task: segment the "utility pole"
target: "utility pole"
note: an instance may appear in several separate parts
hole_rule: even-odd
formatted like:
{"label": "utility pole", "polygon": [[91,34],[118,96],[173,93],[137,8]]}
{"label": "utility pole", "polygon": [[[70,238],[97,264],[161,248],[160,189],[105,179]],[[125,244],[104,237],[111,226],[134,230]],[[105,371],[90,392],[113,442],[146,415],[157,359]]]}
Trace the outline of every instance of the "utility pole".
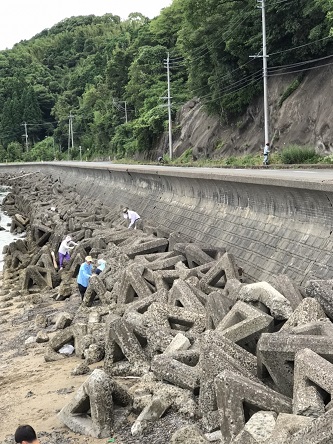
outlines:
{"label": "utility pole", "polygon": [[266,27],[265,4],[265,0],[257,0],[257,4],[258,3],[262,5],[257,7],[262,10],[262,44],[263,48],[262,50],[263,54],[261,57],[260,55],[250,56],[251,58],[255,58],[262,57],[263,61],[263,78],[264,100],[264,146],[266,143],[270,143],[269,136],[269,116],[268,97],[267,74],[267,59],[269,56],[267,55],[266,32]]}
{"label": "utility pole", "polygon": [[270,142],[269,137],[269,119],[268,98],[267,75],[267,56],[266,33],[266,28],[265,5],[265,0],[262,0],[258,2],[261,3],[262,15],[262,31],[263,37],[262,35],[263,47],[263,76],[264,98],[264,127],[265,139],[264,144],[268,143]]}
{"label": "utility pole", "polygon": [[169,51],[167,54],[167,60],[166,64],[167,72],[168,94],[167,99],[168,114],[169,134],[169,157],[171,161],[173,157],[172,136],[172,131],[171,110],[171,97],[170,76],[170,62]]}
{"label": "utility pole", "polygon": [[25,142],[26,152],[28,152],[28,147],[29,149],[28,143],[28,139],[27,124],[25,121],[22,125],[23,127],[24,125],[25,133],[23,136],[25,137]]}
{"label": "utility pole", "polygon": [[[125,123],[128,123],[128,118],[127,105],[127,101],[120,101],[113,99],[113,105],[120,111],[124,111],[125,115]],[[124,104],[124,108],[118,104],[120,104],[122,103]]]}
{"label": "utility pole", "polygon": [[127,103],[128,102],[124,101],[125,113],[125,122],[128,123],[127,110]]}
{"label": "utility pole", "polygon": [[72,145],[72,149],[74,148],[73,137],[73,128],[72,124],[73,118],[74,117],[70,111],[70,115],[68,116],[69,120],[69,124],[68,141],[68,160],[70,160],[70,149]]}

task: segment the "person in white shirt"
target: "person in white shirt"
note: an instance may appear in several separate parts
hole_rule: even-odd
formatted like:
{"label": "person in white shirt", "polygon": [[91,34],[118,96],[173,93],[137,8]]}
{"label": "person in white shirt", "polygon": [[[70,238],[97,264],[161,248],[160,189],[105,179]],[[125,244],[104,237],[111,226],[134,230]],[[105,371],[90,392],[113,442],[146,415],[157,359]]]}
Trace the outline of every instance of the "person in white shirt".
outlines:
{"label": "person in white shirt", "polygon": [[69,260],[70,256],[69,252],[78,244],[73,241],[72,240],[70,236],[66,236],[66,238],[62,241],[58,250],[59,262],[59,266],[61,271],[63,268],[63,263],[64,259]]}
{"label": "person in white shirt", "polygon": [[269,143],[266,143],[266,144],[263,151],[264,157],[263,163],[264,165],[268,165],[269,163],[269,152],[270,154],[269,147]]}
{"label": "person in white shirt", "polygon": [[130,222],[129,226],[127,227],[130,229],[132,228],[137,229],[137,225],[139,220],[141,219],[139,215],[139,214],[134,211],[130,210],[127,207],[123,209],[123,214],[124,218],[129,220]]}

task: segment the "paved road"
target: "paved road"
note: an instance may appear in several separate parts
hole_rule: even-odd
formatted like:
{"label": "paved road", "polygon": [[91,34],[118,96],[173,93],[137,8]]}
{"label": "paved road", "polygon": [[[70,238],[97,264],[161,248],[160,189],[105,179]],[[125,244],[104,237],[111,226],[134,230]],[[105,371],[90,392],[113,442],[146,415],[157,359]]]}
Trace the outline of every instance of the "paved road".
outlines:
{"label": "paved road", "polygon": [[333,182],[333,169],[275,169],[271,168],[263,169],[219,168],[175,167],[171,166],[151,165],[115,164],[111,162],[92,162],[62,161],[60,162],[48,162],[48,164],[79,166],[84,167],[91,167],[104,168],[122,171],[129,169],[133,169],[137,171],[156,173],[157,171],[162,174],[175,173],[187,175],[189,173],[195,175],[219,176],[220,178],[227,177],[240,177],[274,179],[298,181],[305,181],[321,183],[326,182]]}
{"label": "paved road", "polygon": [[[277,169],[269,168],[265,169],[221,168],[209,168],[181,167],[154,165],[115,164],[111,162],[89,162],[67,161],[35,163],[32,165],[44,165],[71,166],[87,168],[109,169],[110,170],[144,172],[152,174],[177,176],[178,175],[191,178],[206,178],[220,180],[250,182],[255,182],[265,184],[275,184],[281,186],[292,186],[293,182],[296,186],[303,187],[307,187],[313,184],[315,188],[323,187],[333,189],[333,169]],[[16,164],[20,169],[24,169],[24,164]]]}

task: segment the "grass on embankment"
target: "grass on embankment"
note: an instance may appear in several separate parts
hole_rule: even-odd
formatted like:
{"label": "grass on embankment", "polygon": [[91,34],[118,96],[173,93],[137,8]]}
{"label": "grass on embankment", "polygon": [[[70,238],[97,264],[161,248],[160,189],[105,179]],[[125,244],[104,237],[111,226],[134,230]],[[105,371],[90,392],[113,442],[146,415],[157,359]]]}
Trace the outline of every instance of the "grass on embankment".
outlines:
{"label": "grass on embankment", "polygon": [[[188,149],[180,156],[171,161],[167,155],[164,156],[164,164],[171,166],[206,167],[233,167],[254,168],[263,166],[263,155],[258,153],[253,155],[249,154],[241,156],[234,156],[212,159],[200,159],[194,160],[192,154],[192,150]],[[287,165],[297,167],[297,165],[316,165],[322,167],[333,165],[333,156],[324,156],[317,154],[314,148],[308,147],[301,147],[296,145],[292,145],[285,148],[280,152],[271,151],[269,158],[270,165],[278,168],[282,168]],[[114,160],[114,163],[139,164],[156,164],[156,161],[137,161],[133,159],[122,159]]]}

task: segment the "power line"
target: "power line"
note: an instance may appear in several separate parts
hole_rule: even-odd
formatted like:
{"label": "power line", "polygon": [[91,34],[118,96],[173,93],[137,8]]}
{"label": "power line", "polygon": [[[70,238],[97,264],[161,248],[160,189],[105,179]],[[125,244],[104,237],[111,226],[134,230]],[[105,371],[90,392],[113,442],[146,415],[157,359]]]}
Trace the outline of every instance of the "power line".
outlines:
{"label": "power line", "polygon": [[328,39],[333,38],[333,36],[328,36],[323,38],[312,42],[287,49],[272,53],[268,54],[269,57],[286,52],[292,51],[296,49],[298,49],[314,44]]}
{"label": "power line", "polygon": [[210,103],[220,99],[225,98],[225,97],[240,91],[246,88],[252,84],[256,84],[257,83],[261,80],[261,75],[258,79],[254,79],[250,82],[234,91],[232,91],[228,93],[222,95],[210,100],[206,100],[205,103]]}
{"label": "power line", "polygon": [[270,74],[267,76],[271,77],[285,75],[301,72],[303,72],[311,70],[333,65],[333,62],[330,63],[321,65],[310,67],[298,70],[285,72],[283,73],[276,73]]}
{"label": "power line", "polygon": [[[244,18],[240,18],[233,26],[233,30],[223,35],[217,39],[211,42],[211,45],[201,49],[197,51],[197,55],[195,50],[193,53],[196,57],[194,59],[190,58],[190,62],[193,63],[198,60],[202,59],[202,57],[208,53],[209,49],[213,48],[213,44],[219,43],[221,42],[225,42],[226,37],[228,37],[233,32],[235,28],[244,23],[247,18],[252,14],[251,10]],[[202,53],[198,58],[198,56],[202,51]],[[181,64],[182,63],[178,64],[181,65]],[[183,65],[186,66],[186,64]]]}
{"label": "power line", "polygon": [[323,60],[333,57],[333,54],[326,56],[315,59],[310,59],[305,61],[301,61],[293,64],[281,65],[277,65],[269,68],[269,71],[275,71],[287,68],[296,67],[302,65],[304,65],[310,63],[314,63]]}
{"label": "power line", "polygon": [[[220,89],[219,92],[224,92],[232,90],[234,88],[239,88],[237,87],[245,83],[249,80],[250,80],[250,82],[255,79],[259,79],[262,78],[262,70],[259,70],[254,73],[250,75],[244,77]],[[200,96],[200,98],[204,98],[210,96],[211,94],[209,93],[203,96]]]}

